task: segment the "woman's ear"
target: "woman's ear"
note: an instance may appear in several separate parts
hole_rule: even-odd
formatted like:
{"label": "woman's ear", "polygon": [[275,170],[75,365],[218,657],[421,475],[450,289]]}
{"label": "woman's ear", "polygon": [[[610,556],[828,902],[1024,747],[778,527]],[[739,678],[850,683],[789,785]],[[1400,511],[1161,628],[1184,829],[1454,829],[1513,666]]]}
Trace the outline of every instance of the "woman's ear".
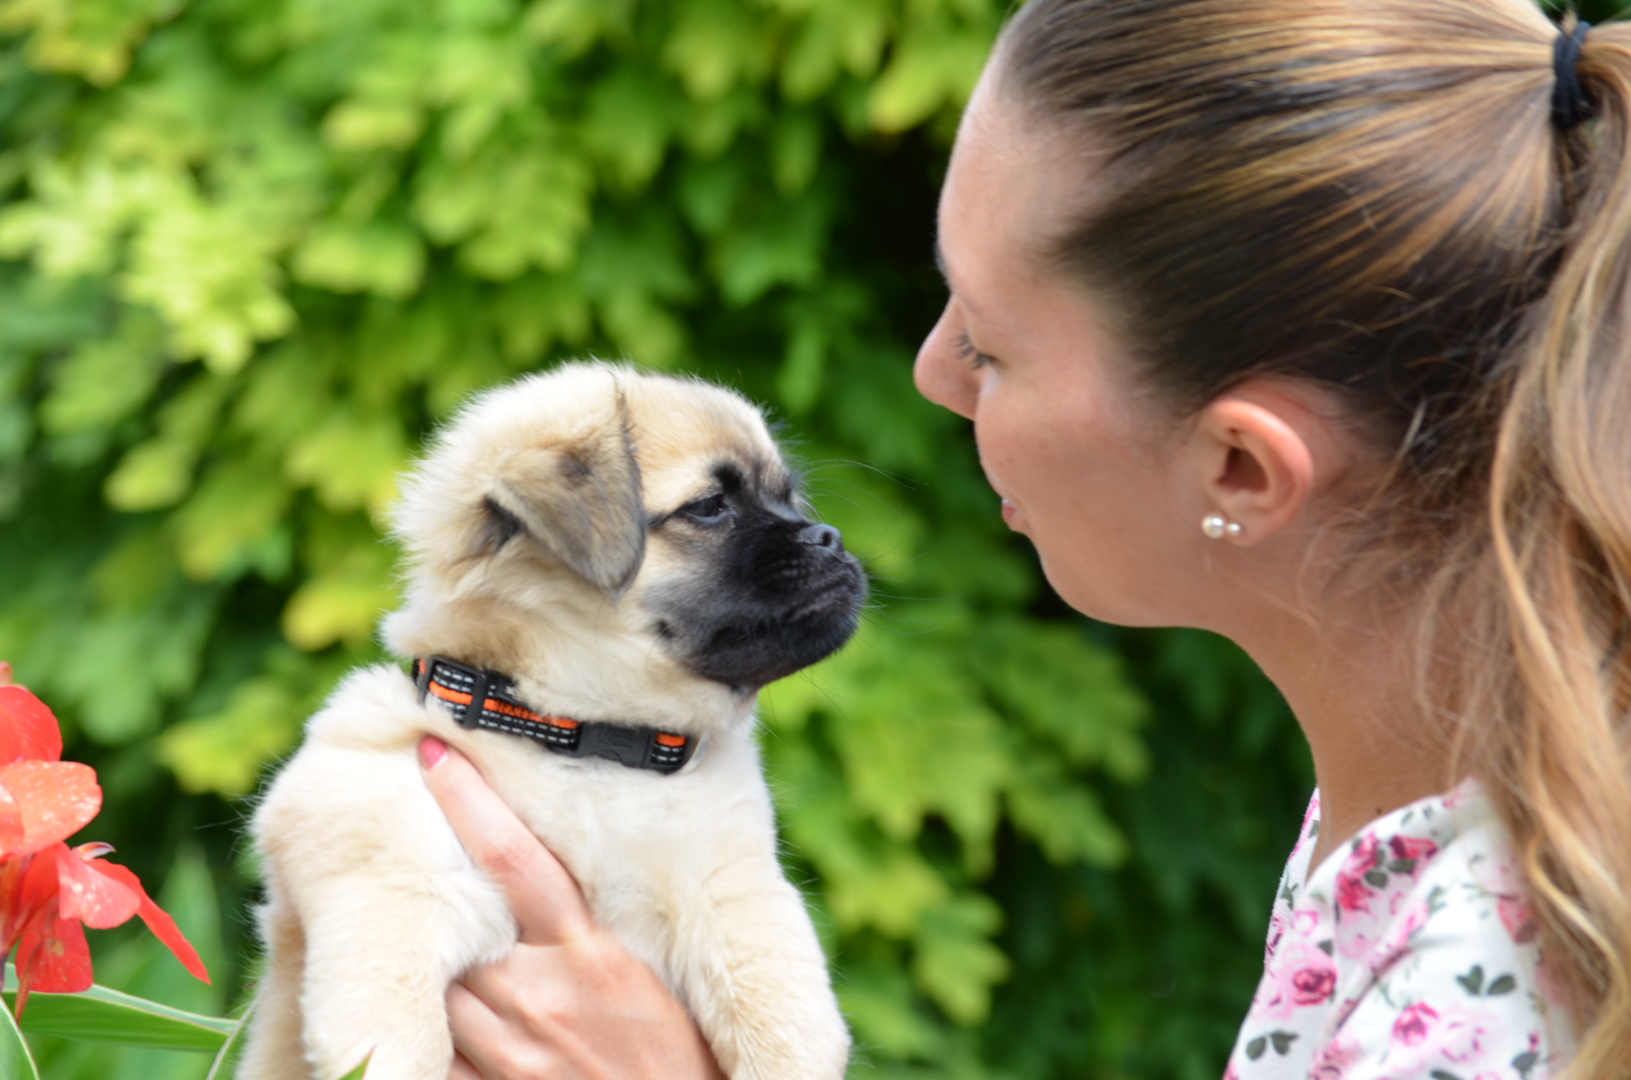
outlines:
{"label": "woman's ear", "polygon": [[1296,394],[1254,383],[1209,402],[1201,411],[1193,431],[1205,497],[1215,514],[1223,515],[1224,538],[1243,545],[1255,544],[1281,531],[1297,516],[1316,487],[1316,446],[1324,441],[1318,437],[1324,423]]}

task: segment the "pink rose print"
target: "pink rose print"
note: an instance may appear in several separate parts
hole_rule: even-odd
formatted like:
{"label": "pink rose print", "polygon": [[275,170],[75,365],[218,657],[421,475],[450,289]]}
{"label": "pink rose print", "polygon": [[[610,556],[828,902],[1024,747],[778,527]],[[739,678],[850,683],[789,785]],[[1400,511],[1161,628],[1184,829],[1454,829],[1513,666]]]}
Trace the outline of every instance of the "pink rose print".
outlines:
{"label": "pink rose print", "polygon": [[1504,1060],[1490,1061],[1501,1047],[1502,1021],[1496,1013],[1448,1006],[1441,1012],[1419,1001],[1404,1010],[1395,1022],[1392,1042],[1386,1059],[1391,1073],[1411,1076],[1443,1072],[1459,1077],[1483,1067],[1504,1064]]}
{"label": "pink rose print", "polygon": [[1489,1012],[1452,1009],[1443,1015],[1438,1047],[1439,1051],[1448,1061],[1458,1064],[1482,1064],[1487,1045],[1499,1034],[1501,1021]]}
{"label": "pink rose print", "polygon": [[1504,928],[1515,943],[1526,944],[1533,941],[1538,934],[1538,927],[1534,921],[1532,909],[1527,901],[1521,873],[1509,856],[1487,861],[1475,869],[1479,884],[1484,891],[1495,900],[1497,914]]}
{"label": "pink rose print", "polygon": [[1250,1014],[1253,1021],[1270,1020],[1287,1021],[1296,1007],[1322,1004],[1334,994],[1337,973],[1333,960],[1325,952],[1298,939],[1292,938],[1286,941],[1283,948],[1269,967],[1254,999]]}
{"label": "pink rose print", "polygon": [[1420,1045],[1429,1035],[1438,1017],[1437,1011],[1425,1003],[1419,1002],[1404,1009],[1394,1024],[1392,1035],[1393,1042],[1412,1047]]}
{"label": "pink rose print", "polygon": [[1296,1005],[1313,1005],[1322,1003],[1333,995],[1336,983],[1336,972],[1333,966],[1304,968],[1295,972],[1291,979],[1293,1000]]}
{"label": "pink rose print", "polygon": [[1221,1080],[1238,1080],[1238,1072],[1232,1059],[1228,1064]]}
{"label": "pink rose print", "polygon": [[1502,896],[1497,899],[1497,914],[1503,926],[1515,943],[1524,944],[1531,942],[1536,938],[1538,931],[1530,905],[1521,896]]}
{"label": "pink rose print", "polygon": [[1379,846],[1374,835],[1366,834],[1354,846],[1339,872],[1337,878],[1337,903],[1342,910],[1359,913],[1369,913],[1369,901],[1375,894],[1375,888],[1365,881],[1365,875],[1377,867],[1379,860]]}
{"label": "pink rose print", "polygon": [[1311,936],[1320,928],[1320,918],[1318,912],[1307,909],[1300,909],[1293,912],[1292,917],[1293,930],[1300,936]]}
{"label": "pink rose print", "polygon": [[1389,839],[1389,847],[1394,859],[1424,860],[1431,858],[1438,851],[1438,846],[1432,839],[1408,837],[1395,835]]}
{"label": "pink rose print", "polygon": [[1369,913],[1369,899],[1374,895],[1374,890],[1364,882],[1361,876],[1351,875],[1343,872],[1338,875],[1337,886],[1337,903],[1341,909],[1352,912]]}
{"label": "pink rose print", "polygon": [[1326,1045],[1312,1065],[1310,1072],[1310,1080],[1341,1080],[1346,1068],[1361,1059],[1363,1049],[1357,1041],[1349,1038],[1337,1037]]}
{"label": "pink rose print", "polygon": [[1281,915],[1276,914],[1271,917],[1265,950],[1265,967],[1271,962],[1278,946],[1285,932],[1285,921]]}

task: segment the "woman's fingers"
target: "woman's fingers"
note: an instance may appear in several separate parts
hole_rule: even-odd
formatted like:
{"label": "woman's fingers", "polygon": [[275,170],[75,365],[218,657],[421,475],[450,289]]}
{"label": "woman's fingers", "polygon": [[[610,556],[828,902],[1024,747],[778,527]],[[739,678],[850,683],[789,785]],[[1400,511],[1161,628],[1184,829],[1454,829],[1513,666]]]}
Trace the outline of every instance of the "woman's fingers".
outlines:
{"label": "woman's fingers", "polygon": [[449,1071],[448,1080],[485,1080],[468,1059],[461,1054],[455,1053],[454,1061]]}
{"label": "woman's fingers", "polygon": [[548,944],[575,940],[589,931],[590,919],[583,896],[569,873],[490,788],[467,758],[431,735],[423,737],[418,748],[425,781],[467,852],[504,892],[519,927],[520,942],[535,944]]}
{"label": "woman's fingers", "polygon": [[[497,1015],[487,1003],[462,983],[454,983],[448,990],[445,999],[451,1033],[454,1041],[455,1059],[448,1080],[485,1080],[489,1077],[509,1079],[514,1073],[501,1067],[500,1062],[513,1057],[517,1044],[509,1022]],[[531,1050],[532,1046],[522,1043],[521,1048]]]}

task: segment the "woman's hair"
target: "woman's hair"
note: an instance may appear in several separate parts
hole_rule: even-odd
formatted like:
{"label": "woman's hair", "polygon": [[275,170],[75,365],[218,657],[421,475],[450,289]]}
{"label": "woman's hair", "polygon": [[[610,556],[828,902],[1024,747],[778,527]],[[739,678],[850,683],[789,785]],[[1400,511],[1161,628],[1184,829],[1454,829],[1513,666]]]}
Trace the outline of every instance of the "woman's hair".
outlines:
{"label": "woman's hair", "polygon": [[998,90],[1028,118],[1077,139],[1094,195],[1044,255],[1117,302],[1148,385],[1179,412],[1191,412],[1247,378],[1280,374],[1337,389],[1361,432],[1386,449],[1393,466],[1367,516],[1395,569],[1392,582],[1421,598],[1421,696],[1432,718],[1451,722],[1454,768],[1481,776],[1519,850],[1548,971],[1585,1029],[1574,1076],[1617,1077],[1631,1060],[1631,457],[1631,26],[1590,29],[1576,65],[1587,118],[1571,128],[1553,121],[1554,45],[1560,31],[1528,0],[1029,0],[1003,33],[995,59]]}

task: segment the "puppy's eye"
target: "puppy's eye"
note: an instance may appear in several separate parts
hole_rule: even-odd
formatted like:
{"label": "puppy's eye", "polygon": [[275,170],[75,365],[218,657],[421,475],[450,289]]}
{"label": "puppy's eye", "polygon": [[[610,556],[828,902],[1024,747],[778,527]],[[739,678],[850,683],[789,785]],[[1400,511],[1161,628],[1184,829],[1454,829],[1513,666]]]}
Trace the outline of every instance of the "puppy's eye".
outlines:
{"label": "puppy's eye", "polygon": [[724,494],[716,494],[683,506],[678,513],[699,523],[711,524],[719,521],[728,513]]}

